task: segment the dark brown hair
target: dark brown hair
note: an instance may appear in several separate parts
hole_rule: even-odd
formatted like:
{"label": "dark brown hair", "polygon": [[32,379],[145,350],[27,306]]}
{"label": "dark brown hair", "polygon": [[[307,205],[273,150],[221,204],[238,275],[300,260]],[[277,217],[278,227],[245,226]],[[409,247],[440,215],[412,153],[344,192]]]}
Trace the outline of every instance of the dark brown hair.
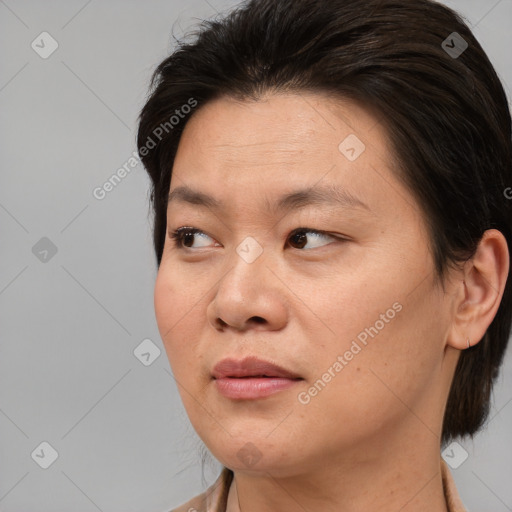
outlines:
{"label": "dark brown hair", "polygon": [[[176,50],[158,66],[152,78],[150,97],[141,111],[137,142],[141,159],[151,179],[151,199],[154,215],[154,248],[159,266],[166,234],[166,207],[175,154],[190,111],[220,96],[256,101],[267,91],[311,91],[353,100],[376,111],[390,138],[398,165],[397,175],[417,199],[429,228],[432,254],[438,279],[442,282],[448,265],[460,264],[472,256],[485,230],[495,228],[503,233],[510,249],[512,245],[512,202],[504,193],[512,184],[511,120],[505,92],[494,69],[482,48],[460,16],[445,6],[429,0],[253,0],[244,3],[221,19],[204,21],[189,42],[181,42]],[[445,411],[442,438],[443,443],[457,436],[472,435],[482,427],[488,415],[491,390],[506,349],[512,322],[512,286],[509,278],[499,309],[481,342],[461,353]]]}

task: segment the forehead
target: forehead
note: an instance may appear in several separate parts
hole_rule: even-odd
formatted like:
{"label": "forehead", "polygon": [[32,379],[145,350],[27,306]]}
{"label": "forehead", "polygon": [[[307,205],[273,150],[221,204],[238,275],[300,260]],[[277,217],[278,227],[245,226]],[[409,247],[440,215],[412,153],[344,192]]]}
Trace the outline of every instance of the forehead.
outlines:
{"label": "forehead", "polygon": [[366,109],[351,101],[329,98],[326,94],[301,92],[296,94],[289,93],[269,94],[256,101],[251,100],[243,101],[224,96],[212,101],[201,107],[192,115],[185,128],[180,146],[186,146],[190,141],[198,151],[212,151],[212,157],[221,156],[225,162],[235,161],[238,165],[240,158],[245,156],[252,159],[266,155],[274,155],[284,163],[291,162],[296,163],[298,157],[304,156],[308,157],[320,150],[324,156],[326,152],[332,152],[332,157],[339,156],[338,144],[350,135],[355,136],[364,143],[370,143],[382,156],[386,156],[387,148],[386,135],[376,116]]}
{"label": "forehead", "polygon": [[[205,193],[222,201],[247,205],[258,199],[258,204],[270,206],[270,199],[262,201],[260,195],[276,200],[283,198],[282,206],[288,205],[282,195],[308,189],[317,189],[316,199],[330,192],[334,203],[343,196],[347,205],[370,204],[363,199],[372,195],[372,190],[381,194],[393,179],[391,175],[392,159],[385,131],[374,115],[352,102],[331,99],[322,94],[312,93],[294,94],[271,94],[257,101],[240,101],[227,97],[220,98],[206,104],[196,111],[186,125],[180,141],[174,164],[170,190],[172,199],[190,199],[190,203],[208,202],[207,198],[192,197],[191,190]],[[369,198],[375,203],[379,198]],[[301,200],[297,197],[290,202]],[[214,206],[215,198],[209,205]]]}

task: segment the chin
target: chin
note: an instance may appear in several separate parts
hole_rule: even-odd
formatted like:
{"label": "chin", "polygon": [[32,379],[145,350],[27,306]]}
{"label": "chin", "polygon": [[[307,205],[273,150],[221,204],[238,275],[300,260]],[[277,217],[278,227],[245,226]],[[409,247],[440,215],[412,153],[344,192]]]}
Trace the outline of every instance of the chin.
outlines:
{"label": "chin", "polygon": [[[254,473],[260,473],[267,472],[273,475],[289,475],[295,472],[298,461],[294,459],[293,455],[298,453],[292,446],[288,446],[282,443],[277,439],[271,440],[264,436],[252,439],[247,435],[244,441],[234,438],[230,440],[228,446],[219,446],[210,448],[211,452],[220,463],[234,471]],[[278,451],[275,446],[281,446]],[[304,458],[304,453],[302,453],[300,458]]]}

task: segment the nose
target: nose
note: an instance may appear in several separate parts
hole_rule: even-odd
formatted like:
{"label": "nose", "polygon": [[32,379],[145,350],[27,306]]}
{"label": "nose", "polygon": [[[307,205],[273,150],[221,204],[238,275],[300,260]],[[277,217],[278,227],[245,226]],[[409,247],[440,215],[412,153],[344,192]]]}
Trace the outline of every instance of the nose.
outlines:
{"label": "nose", "polygon": [[225,331],[231,329],[238,331],[244,331],[249,329],[260,330],[280,330],[286,325],[288,318],[288,303],[286,299],[286,288],[275,272],[268,265],[267,259],[263,253],[253,261],[247,260],[235,252],[230,262],[231,266],[229,270],[224,273],[217,285],[216,293],[207,308],[207,315],[209,323],[217,330]]}

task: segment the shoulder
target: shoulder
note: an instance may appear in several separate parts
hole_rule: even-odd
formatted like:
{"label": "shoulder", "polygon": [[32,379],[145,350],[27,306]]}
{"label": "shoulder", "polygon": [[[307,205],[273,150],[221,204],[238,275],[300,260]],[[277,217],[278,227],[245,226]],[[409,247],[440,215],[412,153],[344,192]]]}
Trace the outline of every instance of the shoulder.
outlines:
{"label": "shoulder", "polygon": [[170,512],[225,512],[228,492],[233,478],[233,472],[227,468],[225,466],[216,481],[202,493],[194,497],[185,503],[171,510]]}

